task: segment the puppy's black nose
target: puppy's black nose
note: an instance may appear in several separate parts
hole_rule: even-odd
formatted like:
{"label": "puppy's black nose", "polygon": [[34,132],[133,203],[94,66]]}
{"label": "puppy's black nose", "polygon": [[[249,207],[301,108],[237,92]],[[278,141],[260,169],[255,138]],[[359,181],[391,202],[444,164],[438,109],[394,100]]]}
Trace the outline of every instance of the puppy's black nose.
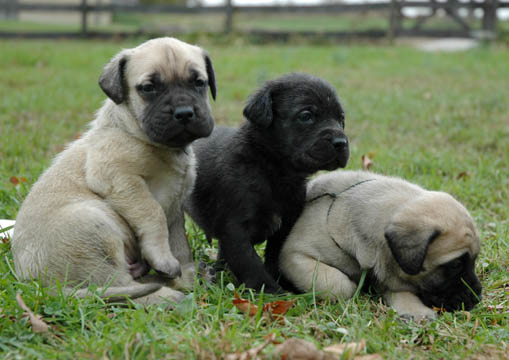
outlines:
{"label": "puppy's black nose", "polygon": [[195,114],[193,108],[190,106],[178,106],[180,107],[176,107],[176,108],[173,115],[174,119],[184,124],[188,123],[188,122],[194,118]]}
{"label": "puppy's black nose", "polygon": [[332,140],[332,142],[333,146],[337,149],[346,148],[348,144],[348,141],[346,137],[334,137]]}

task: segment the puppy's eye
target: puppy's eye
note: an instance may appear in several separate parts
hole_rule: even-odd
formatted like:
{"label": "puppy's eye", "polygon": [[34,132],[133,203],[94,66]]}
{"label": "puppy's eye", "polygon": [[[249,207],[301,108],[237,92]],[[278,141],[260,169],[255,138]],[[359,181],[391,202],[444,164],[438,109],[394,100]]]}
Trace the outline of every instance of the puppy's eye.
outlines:
{"label": "puppy's eye", "polygon": [[152,83],[148,83],[141,86],[141,92],[142,92],[146,94],[151,94],[155,93],[156,90],[154,85]]}
{"label": "puppy's eye", "polygon": [[446,264],[445,265],[446,270],[452,273],[452,272],[456,272],[460,271],[463,267],[463,260],[462,258],[458,258]]}
{"label": "puppy's eye", "polygon": [[300,112],[297,117],[298,121],[304,124],[309,124],[313,122],[313,115],[310,111],[306,110],[301,112]]}
{"label": "puppy's eye", "polygon": [[206,82],[204,80],[200,79],[196,79],[195,81],[195,85],[196,87],[201,88],[205,86],[206,84]]}

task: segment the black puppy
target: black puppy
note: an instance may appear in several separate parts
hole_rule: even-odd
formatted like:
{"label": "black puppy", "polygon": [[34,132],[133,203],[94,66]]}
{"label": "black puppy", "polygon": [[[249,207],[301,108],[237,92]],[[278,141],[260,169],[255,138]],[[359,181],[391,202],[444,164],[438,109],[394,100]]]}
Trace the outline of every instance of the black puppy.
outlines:
{"label": "black puppy", "polygon": [[[344,132],[344,113],[335,90],[330,84],[316,77],[300,73],[292,73],[267,82],[249,98],[243,112],[247,121],[239,129],[216,127],[211,136],[194,142],[193,147],[197,157],[197,177],[194,189],[185,207],[195,221],[205,232],[208,238],[214,237],[219,240],[219,259],[225,261],[236,277],[248,287],[260,290],[263,284],[266,292],[278,292],[280,288],[275,279],[279,276],[278,260],[281,247],[292,226],[299,216],[304,206],[307,176],[319,170],[330,170],[345,166],[349,157],[348,139]],[[266,241],[265,266],[255,251],[254,245]]]}

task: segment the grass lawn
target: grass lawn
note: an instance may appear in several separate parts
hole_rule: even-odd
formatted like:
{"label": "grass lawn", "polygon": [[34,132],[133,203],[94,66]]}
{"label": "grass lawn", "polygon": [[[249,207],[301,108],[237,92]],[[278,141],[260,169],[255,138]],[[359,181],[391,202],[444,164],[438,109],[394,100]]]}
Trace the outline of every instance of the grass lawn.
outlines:
{"label": "grass lawn", "polygon": [[[509,49],[495,45],[460,53],[429,54],[406,47],[320,45],[289,45],[253,46],[239,40],[227,45],[201,43],[211,54],[217,73],[219,95],[212,108],[217,123],[234,125],[240,123],[243,103],[249,93],[263,81],[289,71],[305,71],[326,78],[336,86],[347,112],[346,129],[351,141],[350,169],[360,168],[362,154],[371,154],[374,171],[403,177],[427,188],[449,192],[466,205],[476,220],[482,239],[482,250],[476,265],[483,285],[483,301],[470,312],[446,313],[435,321],[423,324],[403,322],[373,294],[362,294],[354,300],[333,303],[326,301],[314,302],[312,294],[280,296],[276,299],[297,299],[282,323],[261,317],[248,318],[232,305],[234,294],[231,276],[223,272],[216,284],[196,287],[176,308],[106,305],[98,298],[77,299],[51,294],[37,282],[20,283],[14,274],[8,239],[0,243],[0,358],[162,359],[221,358],[224,354],[250,349],[263,343],[265,335],[274,334],[278,340],[295,337],[312,341],[320,348],[336,343],[366,340],[365,354],[377,353],[388,359],[475,359],[508,358],[509,336],[509,81]],[[30,187],[59,151],[84,130],[105,97],[96,83],[102,67],[119,49],[139,43],[132,39],[127,42],[42,41],[38,42],[0,41],[0,218],[14,218]],[[16,292],[21,292],[26,304],[51,326],[49,333],[34,334],[16,302]],[[188,229],[197,260],[209,261],[210,248],[199,231],[189,221]],[[275,300],[274,296],[262,296],[237,288],[242,296],[258,303]],[[273,358],[274,344],[263,349],[262,357]],[[22,180],[16,186],[9,180],[14,176]]]}
{"label": "grass lawn", "polygon": [[[357,13],[333,13],[329,14],[321,13],[314,14],[270,13],[236,13],[233,18],[233,30],[241,33],[256,30],[292,32],[312,31],[319,32],[348,32],[372,30],[386,31],[389,25],[389,13],[385,11],[370,11]],[[151,34],[180,33],[186,34],[199,32],[223,33],[225,24],[225,15],[220,13],[186,14],[117,12],[113,16],[112,23],[108,25],[95,25],[93,21],[89,21],[88,30],[92,32],[109,32],[134,33],[140,31]],[[45,23],[0,19],[0,31],[25,33],[30,32],[52,32],[59,33],[80,32],[81,23],[71,24]],[[421,29],[428,30],[461,30],[460,26],[448,17],[438,16],[427,20]],[[509,21],[498,21],[498,37],[507,41]],[[481,29],[481,19],[470,19],[465,19],[475,31]],[[416,18],[405,18],[402,25],[404,29],[411,29],[416,22]]]}

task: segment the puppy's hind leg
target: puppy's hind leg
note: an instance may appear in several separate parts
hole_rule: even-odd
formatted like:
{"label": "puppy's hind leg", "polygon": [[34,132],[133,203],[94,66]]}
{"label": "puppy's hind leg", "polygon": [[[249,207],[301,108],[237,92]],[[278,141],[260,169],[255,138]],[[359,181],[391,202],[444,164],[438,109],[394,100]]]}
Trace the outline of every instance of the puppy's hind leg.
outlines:
{"label": "puppy's hind leg", "polygon": [[[144,284],[134,281],[129,271],[129,266],[126,256],[126,250],[132,252],[135,241],[134,236],[129,228],[122,219],[105,204],[100,201],[83,201],[63,208],[59,215],[59,224],[54,226],[54,248],[48,259],[47,267],[49,275],[58,278],[62,281],[67,281],[67,287],[63,292],[79,297],[83,297],[91,295],[88,287],[90,283],[99,287],[94,292],[109,301],[121,301],[128,297],[149,303],[156,302],[164,302],[160,298],[152,297],[150,301],[141,300],[155,292],[161,292],[162,296],[167,296],[174,301],[181,299],[175,292],[161,291],[162,285],[155,283],[148,283]],[[72,286],[82,286],[83,288],[76,290]]]}
{"label": "puppy's hind leg", "polygon": [[349,277],[338,269],[321,262],[317,259],[305,254],[292,252],[293,253],[283,253],[281,265],[285,275],[297,288],[303,291],[309,291],[313,289],[321,299],[330,294],[337,298],[347,299],[353,297],[358,285],[351,281]]}

